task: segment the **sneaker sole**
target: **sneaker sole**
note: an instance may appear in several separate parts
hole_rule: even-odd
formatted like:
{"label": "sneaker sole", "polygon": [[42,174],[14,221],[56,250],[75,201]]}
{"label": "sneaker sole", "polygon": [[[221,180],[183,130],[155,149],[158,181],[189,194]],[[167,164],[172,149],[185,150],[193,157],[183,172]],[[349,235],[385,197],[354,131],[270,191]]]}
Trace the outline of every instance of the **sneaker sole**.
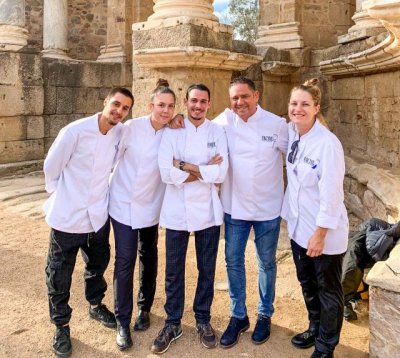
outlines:
{"label": "sneaker sole", "polygon": [[53,347],[53,351],[57,357],[63,358],[67,358],[67,357],[71,356],[72,352],[72,347],[70,351],[64,353],[60,352],[59,352],[55,349]]}
{"label": "sneaker sole", "polygon": [[166,352],[169,348],[172,342],[176,341],[178,339],[183,335],[183,331],[181,331],[179,335],[178,335],[172,339],[171,340],[168,345],[163,351],[159,351],[159,352],[152,349],[151,348],[152,353],[157,354],[162,354]]}
{"label": "sneaker sole", "polygon": [[220,347],[224,349],[227,349],[232,347],[236,345],[239,341],[240,336],[246,331],[249,329],[250,325],[248,325],[248,326],[239,331],[239,333],[236,341],[233,343],[229,345],[225,345],[221,344],[221,341],[220,343]]}
{"label": "sneaker sole", "polygon": [[202,346],[208,349],[213,349],[217,347],[218,343],[218,341],[216,341],[214,345],[206,346],[208,345],[206,345],[202,342],[201,341]]}
{"label": "sneaker sole", "polygon": [[117,324],[116,322],[112,324],[108,323],[105,322],[93,315],[89,312],[89,316],[93,319],[99,322],[104,326],[108,328],[115,329],[117,328]]}

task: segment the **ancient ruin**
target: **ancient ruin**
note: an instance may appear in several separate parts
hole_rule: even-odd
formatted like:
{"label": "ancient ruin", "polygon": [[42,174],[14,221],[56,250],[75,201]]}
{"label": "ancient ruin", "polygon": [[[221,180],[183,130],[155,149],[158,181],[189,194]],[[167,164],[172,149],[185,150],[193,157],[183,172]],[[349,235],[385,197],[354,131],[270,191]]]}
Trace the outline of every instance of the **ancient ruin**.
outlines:
{"label": "ancient ruin", "polygon": [[[279,115],[286,116],[289,90],[293,85],[315,76],[321,79],[324,96],[322,108],[331,128],[342,141],[346,156],[346,204],[349,212],[361,220],[375,216],[393,223],[400,219],[400,0],[260,0],[260,20],[257,40],[252,44],[232,39],[232,26],[220,23],[214,14],[212,0],[30,0],[0,0],[0,178],[41,169],[46,152],[60,129],[69,122],[99,110],[109,88],[116,85],[132,88],[136,99],[133,117],[146,112],[148,95],[158,77],[167,78],[177,93],[179,103],[188,84],[197,81],[205,82],[213,93],[213,106],[209,113],[211,118],[227,106],[227,85],[232,77],[240,73],[253,78],[262,94],[262,106]],[[388,260],[375,266],[367,277],[371,287],[370,314],[370,357],[395,357],[400,350],[400,311],[400,250],[398,244]]]}

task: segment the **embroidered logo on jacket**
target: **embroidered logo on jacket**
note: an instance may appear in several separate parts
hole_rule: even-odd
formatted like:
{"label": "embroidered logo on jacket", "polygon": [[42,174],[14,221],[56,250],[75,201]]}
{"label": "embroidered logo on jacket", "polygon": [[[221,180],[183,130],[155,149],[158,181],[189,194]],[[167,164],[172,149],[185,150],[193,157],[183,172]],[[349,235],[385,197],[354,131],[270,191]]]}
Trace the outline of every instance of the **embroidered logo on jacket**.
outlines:
{"label": "embroidered logo on jacket", "polygon": [[208,148],[215,148],[216,147],[216,143],[214,142],[208,142],[207,145]]}
{"label": "embroidered logo on jacket", "polygon": [[318,159],[312,159],[308,157],[305,156],[303,160],[305,163],[309,165],[312,169],[316,169],[320,162],[320,160]]}
{"label": "embroidered logo on jacket", "polygon": [[271,135],[273,136],[262,135],[261,139],[262,139],[263,142],[267,142],[274,143],[277,141],[278,135],[276,134]]}

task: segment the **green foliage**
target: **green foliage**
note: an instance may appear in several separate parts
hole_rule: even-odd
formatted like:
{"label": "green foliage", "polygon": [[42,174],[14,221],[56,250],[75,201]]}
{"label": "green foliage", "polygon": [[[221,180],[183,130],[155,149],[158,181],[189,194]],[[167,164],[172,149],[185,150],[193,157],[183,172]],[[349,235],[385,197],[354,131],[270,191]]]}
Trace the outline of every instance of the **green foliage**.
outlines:
{"label": "green foliage", "polygon": [[234,29],[234,38],[244,40],[252,43],[256,40],[258,24],[259,10],[259,0],[230,0],[228,8],[229,13],[228,14],[229,19]]}

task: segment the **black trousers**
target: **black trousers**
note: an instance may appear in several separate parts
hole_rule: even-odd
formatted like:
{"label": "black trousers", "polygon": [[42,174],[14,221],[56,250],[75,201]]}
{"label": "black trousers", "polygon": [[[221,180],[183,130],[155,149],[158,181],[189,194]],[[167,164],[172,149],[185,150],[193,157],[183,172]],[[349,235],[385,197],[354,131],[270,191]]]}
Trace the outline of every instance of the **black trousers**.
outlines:
{"label": "black trousers", "polygon": [[312,258],[306,255],[307,250],[303,248],[291,240],[292,251],[298,279],[301,285],[310,323],[310,328],[316,329],[318,333],[315,344],[317,350],[324,353],[332,353],[339,341],[341,328],[343,321],[343,314],[344,302],[341,281],[343,254],[333,255],[323,255]]}
{"label": "black trousers", "polygon": [[130,324],[132,316],[133,306],[133,281],[134,271],[137,255],[139,252],[139,288],[137,302],[139,310],[150,312],[153,303],[156,290],[156,281],[158,270],[158,224],[150,227],[138,229],[134,229],[111,218],[115,237],[115,258],[114,281],[114,300],[116,320],[121,326],[126,327]]}
{"label": "black trousers", "polygon": [[70,290],[77,254],[80,248],[85,264],[84,278],[85,282],[85,296],[89,303],[93,305],[100,304],[106,293],[107,284],[104,278],[104,273],[108,265],[110,258],[110,247],[109,242],[110,224],[108,219],[104,226],[97,233],[73,234],[51,229],[50,236],[47,264],[45,271],[48,290],[49,308],[51,322],[59,326],[67,324],[70,320],[72,312],[72,308],[68,304],[70,296]]}

